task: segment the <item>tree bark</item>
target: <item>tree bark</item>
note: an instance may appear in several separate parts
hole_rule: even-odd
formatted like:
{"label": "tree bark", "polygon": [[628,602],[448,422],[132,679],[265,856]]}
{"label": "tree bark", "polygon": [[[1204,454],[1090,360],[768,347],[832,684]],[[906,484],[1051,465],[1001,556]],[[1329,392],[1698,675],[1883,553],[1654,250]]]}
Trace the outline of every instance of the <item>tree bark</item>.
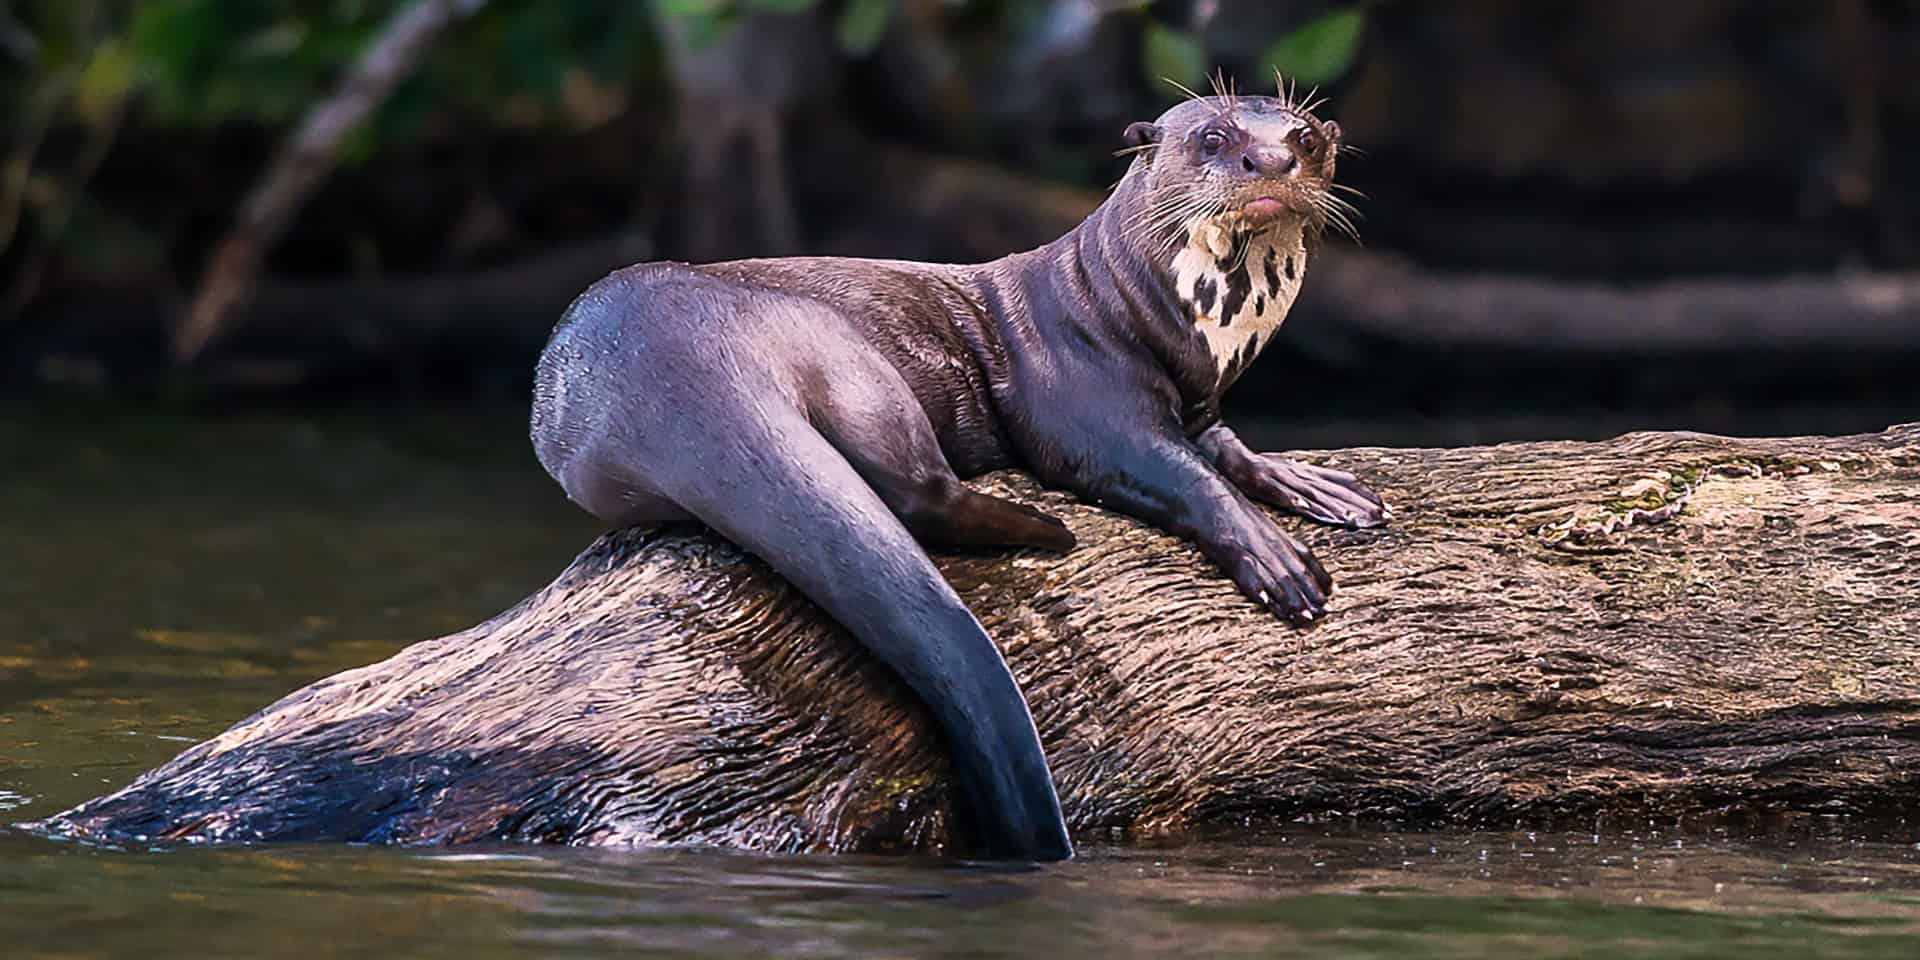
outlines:
{"label": "tree bark", "polygon": [[[1532,443],[1461,449],[1355,449],[1308,456],[1369,478],[1398,511],[1390,528],[1350,533],[1286,522],[1308,540],[1339,582],[1330,618],[1317,630],[1296,633],[1253,608],[1187,544],[1004,472],[978,482],[1063,516],[1082,544],[1064,558],[1029,553],[940,557],[941,568],[1001,645],[1031,704],[1073,829],[1141,837],[1310,815],[1383,817],[1433,825],[1769,815],[1906,814],[1920,795],[1920,423],[1854,437],[1742,440],[1692,434],[1631,434],[1606,443]],[[110,795],[50,820],[51,831],[94,839],[697,842],[767,850],[942,849],[965,843],[939,741],[908,693],[810,605],[762,566],[708,535],[623,531],[600,538],[549,586],[491,621],[308,686]]]}

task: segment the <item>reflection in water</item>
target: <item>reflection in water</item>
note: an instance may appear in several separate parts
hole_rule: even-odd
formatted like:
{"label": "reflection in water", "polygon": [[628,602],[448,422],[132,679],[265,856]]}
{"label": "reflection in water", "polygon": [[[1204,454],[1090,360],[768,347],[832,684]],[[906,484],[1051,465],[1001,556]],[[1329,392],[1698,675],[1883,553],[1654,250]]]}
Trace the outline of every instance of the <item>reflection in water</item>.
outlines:
{"label": "reflection in water", "polygon": [[1350,827],[1153,851],[1092,846],[1075,862],[1034,870],[876,858],[777,858],[697,850],[624,851],[518,848],[453,854],[376,848],[312,847],[134,852],[92,850],[20,836],[0,838],[0,941],[46,950],[140,950],[276,956],[367,950],[386,955],[628,954],[636,949],[684,956],[1163,956],[1205,954],[1284,956],[1633,954],[1652,956],[1714,956],[1757,951],[1762,956],[1912,957],[1920,947],[1920,853],[1911,846],[1816,838],[1761,845],[1710,837],[1676,841],[1652,835],[1417,834]]}
{"label": "reflection in water", "polygon": [[[446,850],[316,847],[111,851],[0,832],[0,955],[385,956],[484,958],[533,954],[727,956],[1521,956],[1554,955],[1920,957],[1920,837],[1836,822],[1766,839],[1603,828],[1599,831],[1417,834],[1386,827],[1303,825],[1288,834],[1225,838],[1168,849],[1085,846],[1077,861],[1039,870],[878,858],[777,858],[694,850],[600,851],[528,847]],[[263,418],[218,421],[0,422],[0,449],[34,449],[35,457],[0,474],[0,558],[33,558],[0,576],[0,822],[32,820],[113,788],[306,682],[484,619],[548,580],[593,533],[532,462],[516,413],[389,422]]]}

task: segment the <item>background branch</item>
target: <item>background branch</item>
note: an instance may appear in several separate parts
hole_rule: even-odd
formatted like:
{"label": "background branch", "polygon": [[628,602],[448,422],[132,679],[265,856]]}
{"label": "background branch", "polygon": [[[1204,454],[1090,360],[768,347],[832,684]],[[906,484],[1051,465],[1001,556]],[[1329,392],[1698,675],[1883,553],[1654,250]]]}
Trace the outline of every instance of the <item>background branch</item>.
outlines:
{"label": "background branch", "polygon": [[192,303],[174,333],[172,347],[176,361],[187,363],[232,322],[238,307],[250,296],[266,253],[333,166],[345,137],[363,123],[416,67],[436,39],[460,19],[483,7],[485,0],[415,0],[392,16],[331,96],[313,107],[250,193],[235,222],[210,259]]}

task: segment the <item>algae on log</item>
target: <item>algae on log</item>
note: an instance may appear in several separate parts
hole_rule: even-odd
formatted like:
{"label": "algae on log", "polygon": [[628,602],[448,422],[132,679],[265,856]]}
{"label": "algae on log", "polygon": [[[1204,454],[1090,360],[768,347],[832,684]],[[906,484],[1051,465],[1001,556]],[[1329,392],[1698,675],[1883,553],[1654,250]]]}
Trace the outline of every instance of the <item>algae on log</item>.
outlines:
{"label": "algae on log", "polygon": [[[1158,836],[1216,823],[1343,812],[1438,824],[1727,813],[1904,813],[1920,796],[1920,424],[1857,437],[1739,440],[1688,434],[1634,434],[1606,443],[1535,443],[1439,450],[1356,449],[1310,456],[1368,477],[1399,511],[1383,531],[1341,532],[1285,521],[1307,538],[1340,583],[1330,618],[1318,630],[1297,633],[1253,608],[1188,545],[1005,473],[978,482],[1062,515],[1082,541],[1074,554],[941,557],[940,565],[1001,645],[1034,709],[1073,828]],[[491,621],[308,686],[114,793],[52,819],[49,830],[94,839],[465,841],[515,839],[596,843],[711,843],[768,850],[939,849],[965,843],[939,741],[905,690],[780,579],[711,536],[622,532],[599,539],[550,586]]]}

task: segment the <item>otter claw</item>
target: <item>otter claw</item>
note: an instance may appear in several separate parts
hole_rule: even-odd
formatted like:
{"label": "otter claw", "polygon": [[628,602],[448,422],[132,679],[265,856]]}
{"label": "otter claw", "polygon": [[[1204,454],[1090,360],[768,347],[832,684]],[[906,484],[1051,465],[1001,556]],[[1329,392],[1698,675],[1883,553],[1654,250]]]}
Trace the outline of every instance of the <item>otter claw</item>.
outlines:
{"label": "otter claw", "polygon": [[1218,558],[1242,593],[1278,618],[1303,627],[1316,622],[1324,613],[1331,582],[1309,552],[1276,528],[1270,528],[1271,539],[1264,537],[1247,546],[1223,548],[1229,554]]}

